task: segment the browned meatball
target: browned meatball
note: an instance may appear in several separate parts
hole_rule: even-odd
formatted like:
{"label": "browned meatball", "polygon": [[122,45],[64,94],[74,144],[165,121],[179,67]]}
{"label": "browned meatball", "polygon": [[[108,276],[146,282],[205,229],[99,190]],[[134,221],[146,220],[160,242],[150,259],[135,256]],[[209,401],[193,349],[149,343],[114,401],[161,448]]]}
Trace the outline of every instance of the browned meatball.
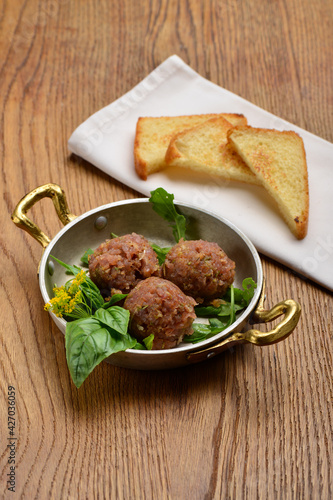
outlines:
{"label": "browned meatball", "polygon": [[193,333],[192,324],[196,316],[194,309],[196,303],[194,299],[185,295],[178,287],[169,281],[159,278],[151,277],[139,283],[130,293],[125,300],[124,308],[130,311],[130,333],[140,341],[152,334],[154,334],[153,349],[165,349],[172,348],[179,344],[185,335],[190,335]]}
{"label": "browned meatball", "polygon": [[185,241],[182,239],[167,253],[163,268],[163,277],[175,283],[185,294],[193,297],[196,301],[200,303],[206,300],[221,297],[233,282],[235,273],[235,264],[225,253],[218,244],[201,240]]}
{"label": "browned meatball", "polygon": [[127,293],[137,285],[142,280],[152,276],[160,276],[161,272],[157,256],[147,240],[142,236],[135,233],[132,233],[109,240],[101,244],[90,257],[89,264],[89,270],[91,279],[105,294],[110,293]]}

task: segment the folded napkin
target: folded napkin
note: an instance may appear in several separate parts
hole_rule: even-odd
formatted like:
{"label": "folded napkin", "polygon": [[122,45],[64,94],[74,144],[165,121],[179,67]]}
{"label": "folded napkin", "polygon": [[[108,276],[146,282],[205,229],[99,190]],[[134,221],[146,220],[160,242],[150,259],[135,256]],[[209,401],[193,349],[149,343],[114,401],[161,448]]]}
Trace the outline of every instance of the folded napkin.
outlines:
{"label": "folded napkin", "polygon": [[[333,227],[332,223],[333,171],[333,144],[273,115],[202,77],[194,71],[177,56],[173,54],[130,91],[109,105],[95,113],[75,130],[68,142],[70,151],[83,158],[114,178],[146,196],[150,196],[150,191],[160,186],[175,195],[175,200],[186,202],[229,219],[249,237],[260,252],[287,266],[302,276],[310,279],[333,291]],[[157,116],[180,115],[218,112],[241,113],[245,115],[250,126],[295,131],[303,138],[307,157],[310,192],[310,214],[308,235],[301,242],[294,237],[282,219],[274,203],[263,188],[209,177],[193,171],[190,175],[181,169],[171,168],[149,176],[147,181],[140,180],[134,169],[133,151],[136,123],[139,116]]]}

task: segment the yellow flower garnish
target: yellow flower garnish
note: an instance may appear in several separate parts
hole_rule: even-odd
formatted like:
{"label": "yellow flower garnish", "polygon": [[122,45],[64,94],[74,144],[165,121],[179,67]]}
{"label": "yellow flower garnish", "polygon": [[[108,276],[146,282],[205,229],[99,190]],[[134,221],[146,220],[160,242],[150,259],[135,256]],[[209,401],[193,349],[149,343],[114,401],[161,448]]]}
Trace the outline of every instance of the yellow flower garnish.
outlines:
{"label": "yellow flower garnish", "polygon": [[81,284],[86,281],[86,274],[84,270],[81,270],[76,276],[72,281],[71,279],[70,285],[66,287],[66,285],[59,287],[54,287],[53,290],[54,296],[44,307],[45,310],[51,310],[56,316],[61,317],[65,314],[70,314],[75,309],[76,305],[82,302],[82,293],[80,289]]}

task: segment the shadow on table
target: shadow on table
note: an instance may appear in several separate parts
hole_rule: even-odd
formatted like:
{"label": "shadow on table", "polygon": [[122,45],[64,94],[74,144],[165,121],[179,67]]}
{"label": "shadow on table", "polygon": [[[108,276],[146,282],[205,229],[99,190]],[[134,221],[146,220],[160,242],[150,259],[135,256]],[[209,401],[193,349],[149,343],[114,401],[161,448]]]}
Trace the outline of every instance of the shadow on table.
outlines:
{"label": "shadow on table", "polygon": [[176,412],[184,405],[203,403],[207,400],[216,397],[223,399],[227,393],[236,392],[236,397],[245,379],[250,377],[254,369],[253,365],[255,357],[253,346],[239,346],[226,351],[210,360],[184,367],[166,370],[150,371],[141,371],[116,367],[107,363],[100,364],[77,391],[73,386],[73,392],[77,392],[70,403],[74,412],[83,417],[93,414],[97,407],[99,412],[120,412],[128,415],[132,412],[162,411],[166,408],[173,408]]}

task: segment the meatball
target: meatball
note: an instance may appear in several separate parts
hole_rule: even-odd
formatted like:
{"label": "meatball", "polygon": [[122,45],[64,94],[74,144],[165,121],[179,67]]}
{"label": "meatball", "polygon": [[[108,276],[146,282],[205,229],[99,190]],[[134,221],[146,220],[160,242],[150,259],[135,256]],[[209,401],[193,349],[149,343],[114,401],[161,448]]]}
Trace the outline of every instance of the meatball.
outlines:
{"label": "meatball", "polygon": [[192,324],[196,316],[194,309],[196,303],[194,299],[185,295],[175,284],[161,278],[154,277],[150,277],[137,285],[129,294],[126,299],[123,307],[130,311],[130,324],[129,329],[132,335],[139,340],[142,340],[153,333],[154,339],[152,349],[165,349],[172,348],[179,344],[185,335],[190,335],[193,333]]}
{"label": "meatball", "polygon": [[225,253],[217,243],[200,240],[185,241],[182,239],[167,253],[163,268],[163,277],[173,282],[187,295],[191,296],[199,303],[212,299],[222,297],[229,286],[233,283],[235,272],[235,264]]}
{"label": "meatball", "polygon": [[104,294],[127,293],[132,289],[142,280],[152,276],[161,276],[161,271],[157,256],[147,240],[142,236],[135,233],[132,233],[106,241],[99,246],[91,256],[89,260],[89,270],[91,279],[99,288]]}

